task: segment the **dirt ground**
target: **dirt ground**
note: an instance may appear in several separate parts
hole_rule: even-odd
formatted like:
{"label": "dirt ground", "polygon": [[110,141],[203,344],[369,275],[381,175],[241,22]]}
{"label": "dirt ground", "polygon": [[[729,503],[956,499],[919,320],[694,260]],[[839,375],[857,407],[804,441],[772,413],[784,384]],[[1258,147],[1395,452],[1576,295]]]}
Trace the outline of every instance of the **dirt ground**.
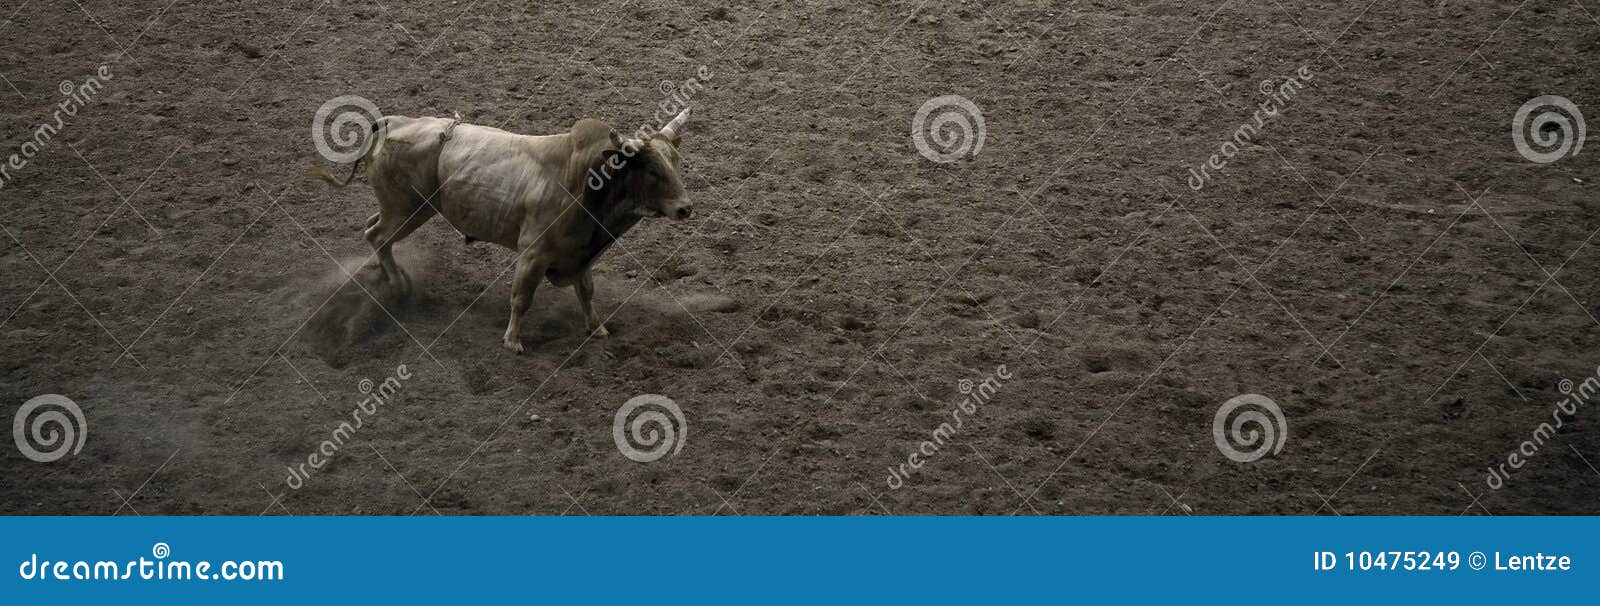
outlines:
{"label": "dirt ground", "polygon": [[[0,399],[8,416],[38,394],[64,394],[82,408],[87,432],[81,452],[45,464],[0,447],[0,514],[1600,514],[1600,409],[1581,407],[1494,491],[1485,478],[1556,410],[1563,378],[1582,384],[1600,363],[1598,148],[1539,165],[1517,153],[1509,125],[1525,100],[1553,93],[1600,117],[1600,1],[1498,2],[925,2],[720,3],[695,0],[564,2],[357,0],[6,1],[0,46],[2,157],[15,153],[64,98],[57,85],[111,69],[103,89],[1,189]],[[391,115],[448,116],[528,134],[562,133],[581,116],[629,131],[650,121],[664,81],[683,82],[703,64],[715,74],[696,97],[682,152],[696,218],[641,222],[596,264],[597,301],[613,336],[589,340],[570,289],[543,286],[527,319],[522,357],[502,350],[512,252],[463,238],[437,218],[396,248],[416,287],[402,294],[375,281],[361,229],[376,203],[364,180],[338,191],[302,175],[318,157],[309,126],[325,100],[360,94]],[[649,464],[625,459],[612,437],[613,414],[637,394],[662,394],[680,405],[688,428],[680,452]],[[940,164],[919,155],[909,127],[925,100],[954,93],[981,107],[986,138],[976,155]],[[1226,458],[1211,433],[1217,408],[1238,394],[1263,394],[1282,408],[1287,436],[1279,453],[1245,463]],[[1265,79],[1279,84],[1304,67],[1312,78],[1200,192],[1188,187],[1189,173],[1253,118]],[[363,400],[362,380],[382,383],[403,363],[411,378],[297,490],[285,480]],[[981,383],[1003,363],[1011,376],[894,489],[888,476],[959,408],[964,380]]]}

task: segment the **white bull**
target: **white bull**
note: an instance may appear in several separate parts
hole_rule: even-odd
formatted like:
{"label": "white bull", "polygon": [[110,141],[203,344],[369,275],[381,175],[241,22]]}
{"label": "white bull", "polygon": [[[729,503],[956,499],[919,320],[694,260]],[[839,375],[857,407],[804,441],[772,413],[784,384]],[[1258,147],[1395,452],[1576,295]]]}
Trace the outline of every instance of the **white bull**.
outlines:
{"label": "white bull", "polygon": [[[594,290],[589,268],[606,248],[642,218],[667,216],[680,221],[691,216],[691,207],[679,172],[681,131],[689,113],[685,109],[659,131],[626,141],[604,123],[589,119],[578,120],[566,134],[531,136],[439,118],[383,117],[375,127],[375,141],[366,156],[368,177],[378,198],[379,210],[367,220],[366,238],[376,251],[383,278],[409,284],[392,253],[392,246],[439,213],[470,240],[484,240],[517,251],[509,322],[503,337],[504,347],[521,354],[520,323],[543,276],[558,286],[573,285],[590,330],[602,338],[608,333],[592,306]],[[349,184],[358,167],[341,183],[319,166],[312,174],[340,188]]]}

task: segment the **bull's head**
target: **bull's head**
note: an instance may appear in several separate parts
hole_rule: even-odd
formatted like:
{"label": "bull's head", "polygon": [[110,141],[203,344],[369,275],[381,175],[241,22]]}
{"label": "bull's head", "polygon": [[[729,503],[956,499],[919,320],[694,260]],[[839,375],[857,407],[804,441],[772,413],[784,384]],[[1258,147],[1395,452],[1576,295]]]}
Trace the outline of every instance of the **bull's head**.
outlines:
{"label": "bull's head", "polygon": [[615,177],[619,195],[628,198],[638,212],[648,216],[669,217],[675,220],[688,219],[692,213],[692,207],[679,171],[680,157],[678,147],[681,143],[681,133],[689,112],[686,108],[659,130],[646,136],[624,140],[613,131],[613,150],[606,151],[605,164],[619,168]]}

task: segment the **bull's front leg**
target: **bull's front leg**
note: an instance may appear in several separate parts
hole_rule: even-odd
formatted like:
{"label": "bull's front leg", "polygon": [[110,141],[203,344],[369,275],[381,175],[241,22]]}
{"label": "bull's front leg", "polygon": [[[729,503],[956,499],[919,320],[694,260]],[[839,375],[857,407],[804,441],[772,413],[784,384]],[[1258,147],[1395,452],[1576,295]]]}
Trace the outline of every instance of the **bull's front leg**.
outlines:
{"label": "bull's front leg", "polygon": [[584,268],[580,273],[574,283],[576,295],[588,326],[594,337],[606,338],[609,334],[600,318],[593,308],[592,302],[594,291],[591,274],[588,268]]}
{"label": "bull's front leg", "polygon": [[511,313],[506,331],[503,337],[503,347],[520,355],[525,350],[520,339],[522,317],[530,305],[537,288],[545,272],[545,264],[532,250],[520,254],[516,262],[516,268],[511,295]]}

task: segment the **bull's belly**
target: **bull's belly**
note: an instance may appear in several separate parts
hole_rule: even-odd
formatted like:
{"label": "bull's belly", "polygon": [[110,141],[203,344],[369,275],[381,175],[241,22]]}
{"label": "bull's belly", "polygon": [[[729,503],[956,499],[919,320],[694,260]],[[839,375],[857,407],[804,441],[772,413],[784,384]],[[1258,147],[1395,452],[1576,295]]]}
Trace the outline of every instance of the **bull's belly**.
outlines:
{"label": "bull's belly", "polygon": [[439,209],[444,218],[468,237],[516,249],[526,221],[539,217],[527,217],[530,201],[548,198],[537,165],[528,163],[524,157],[505,150],[493,149],[475,151],[464,144],[456,152],[464,156],[452,159],[450,146],[446,147],[439,174],[441,180]]}
{"label": "bull's belly", "polygon": [[590,256],[592,251],[579,250],[554,261],[546,268],[546,278],[555,285],[562,286],[569,285],[592,265],[597,256]]}
{"label": "bull's belly", "polygon": [[575,283],[576,279],[581,275],[581,270],[572,271],[574,270],[561,271],[553,268],[546,271],[545,277],[555,286],[569,286]]}
{"label": "bull's belly", "polygon": [[500,201],[479,199],[466,202],[450,197],[443,201],[440,213],[452,226],[471,239],[494,243],[516,250],[521,231],[522,213],[519,205]]}

